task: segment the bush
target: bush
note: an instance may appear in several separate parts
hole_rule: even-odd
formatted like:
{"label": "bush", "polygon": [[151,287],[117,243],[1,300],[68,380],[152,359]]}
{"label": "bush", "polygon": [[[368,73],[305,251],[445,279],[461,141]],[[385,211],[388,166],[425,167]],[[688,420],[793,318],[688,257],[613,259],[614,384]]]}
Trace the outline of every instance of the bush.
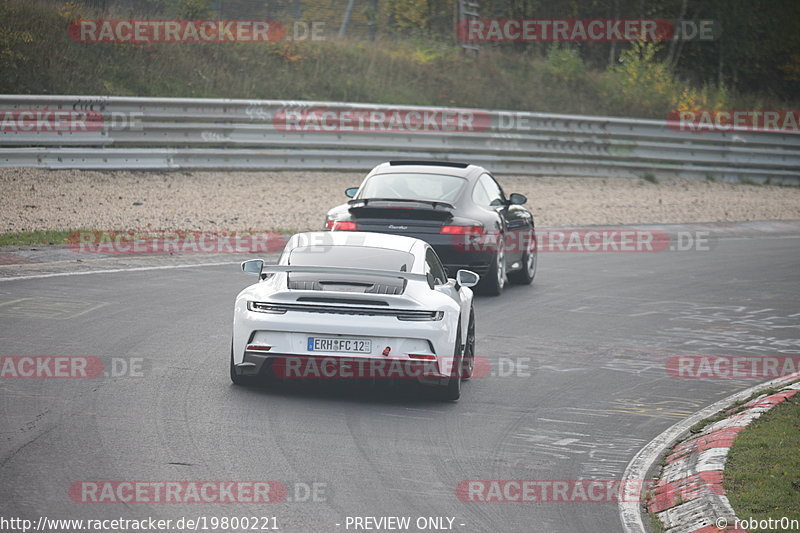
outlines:
{"label": "bush", "polygon": [[586,75],[586,68],[579,51],[573,48],[554,45],[549,49],[545,65],[546,72],[556,81],[572,85],[580,81]]}
{"label": "bush", "polygon": [[673,110],[701,110],[722,109],[729,106],[728,94],[725,87],[716,88],[706,85],[699,89],[677,78],[668,64],[657,57],[659,45],[655,43],[634,42],[631,47],[621,53],[618,64],[611,66],[607,71],[604,80],[604,92],[615,114],[631,116],[641,116],[664,118]]}
{"label": "bush", "polygon": [[608,99],[621,115],[658,116],[665,117],[671,109],[672,96],[679,92],[678,85],[668,65],[656,58],[658,44],[647,42],[634,42],[631,47],[620,54],[619,63],[610,67],[607,72],[607,83],[606,87]]}

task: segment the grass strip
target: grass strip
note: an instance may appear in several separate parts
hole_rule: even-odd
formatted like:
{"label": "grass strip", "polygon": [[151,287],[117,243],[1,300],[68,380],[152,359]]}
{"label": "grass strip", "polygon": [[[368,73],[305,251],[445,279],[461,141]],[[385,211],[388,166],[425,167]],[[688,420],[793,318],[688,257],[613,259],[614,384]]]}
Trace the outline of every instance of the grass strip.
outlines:
{"label": "grass strip", "polygon": [[25,232],[13,232],[0,234],[0,246],[19,246],[49,244],[66,244],[66,238],[76,230],[36,230]]}
{"label": "grass strip", "polygon": [[[760,521],[769,519],[778,520],[783,518],[800,522],[800,398],[795,396],[772,409],[753,422],[738,435],[729,453],[724,476],[724,487],[730,502],[738,517],[743,520],[752,518]],[[782,530],[778,528],[750,529],[751,533]]]}

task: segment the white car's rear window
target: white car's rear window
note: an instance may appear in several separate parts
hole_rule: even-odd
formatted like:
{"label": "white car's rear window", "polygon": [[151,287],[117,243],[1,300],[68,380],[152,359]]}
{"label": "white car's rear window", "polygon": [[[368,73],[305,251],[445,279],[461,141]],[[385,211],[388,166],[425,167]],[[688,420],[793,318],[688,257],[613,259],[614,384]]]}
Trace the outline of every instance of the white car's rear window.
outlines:
{"label": "white car's rear window", "polygon": [[298,247],[290,252],[289,264],[299,266],[334,266],[352,268],[360,268],[395,271],[410,271],[415,257],[407,252],[382,248],[359,246],[346,246],[314,245],[316,246]]}

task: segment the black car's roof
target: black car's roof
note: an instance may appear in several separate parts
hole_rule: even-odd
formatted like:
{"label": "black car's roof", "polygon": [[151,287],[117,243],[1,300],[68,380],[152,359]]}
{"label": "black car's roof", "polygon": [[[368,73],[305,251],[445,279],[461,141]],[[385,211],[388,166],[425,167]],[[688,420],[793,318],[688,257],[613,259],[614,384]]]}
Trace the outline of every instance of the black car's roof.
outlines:
{"label": "black car's roof", "polygon": [[401,172],[419,173],[442,174],[470,179],[478,176],[483,173],[489,173],[482,167],[470,164],[444,161],[433,161],[392,161],[383,163],[373,168],[369,175],[403,171]]}

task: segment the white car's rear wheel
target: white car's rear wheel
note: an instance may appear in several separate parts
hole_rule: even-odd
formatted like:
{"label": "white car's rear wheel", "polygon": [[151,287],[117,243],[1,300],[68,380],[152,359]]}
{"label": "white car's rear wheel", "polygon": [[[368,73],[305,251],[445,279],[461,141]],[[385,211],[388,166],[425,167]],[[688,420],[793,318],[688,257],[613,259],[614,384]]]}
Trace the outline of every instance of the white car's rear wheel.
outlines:
{"label": "white car's rear wheel", "polygon": [[448,401],[455,401],[459,399],[461,394],[461,363],[462,359],[461,348],[461,333],[459,329],[456,339],[453,358],[453,363],[450,377],[446,386],[441,386],[438,392],[440,399]]}
{"label": "white car's rear wheel", "polygon": [[230,361],[230,378],[233,384],[241,386],[254,384],[255,380],[255,376],[245,376],[238,374],[238,373],[234,364],[233,351],[233,343],[231,344]]}
{"label": "white car's rear wheel", "polygon": [[466,380],[472,377],[474,369],[475,333],[475,325],[474,312],[471,308],[466,338],[464,346],[464,350],[461,367],[462,367],[462,379]]}

